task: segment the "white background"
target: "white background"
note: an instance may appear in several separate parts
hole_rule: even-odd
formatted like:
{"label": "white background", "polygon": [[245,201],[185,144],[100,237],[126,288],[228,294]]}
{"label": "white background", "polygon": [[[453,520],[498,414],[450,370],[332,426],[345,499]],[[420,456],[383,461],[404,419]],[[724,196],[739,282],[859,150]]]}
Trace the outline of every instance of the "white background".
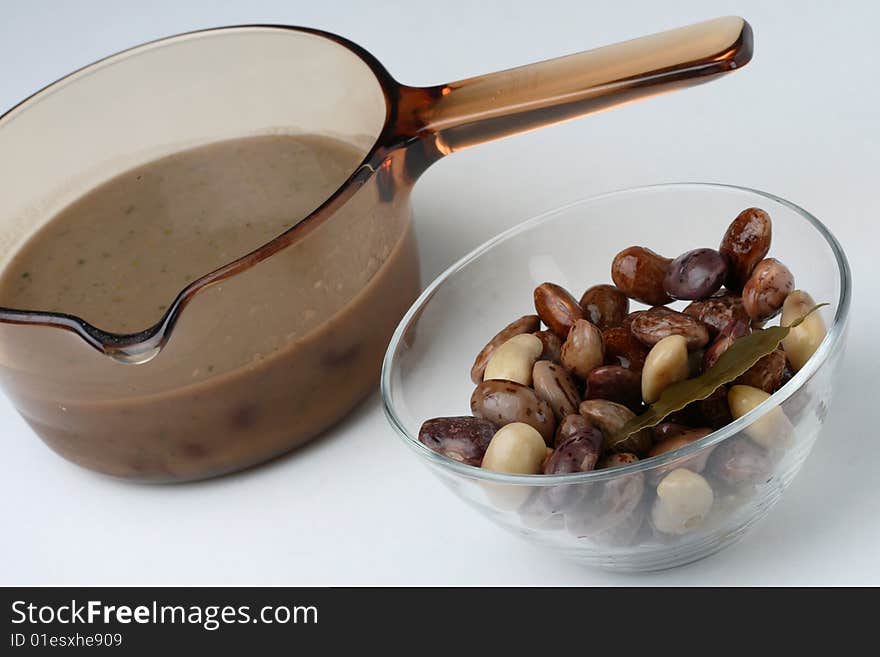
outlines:
{"label": "white background", "polygon": [[532,215],[577,198],[612,189],[665,181],[695,180],[733,183],[768,190],[800,204],[828,223],[849,254],[856,284],[850,338],[838,393],[822,437],[799,477],[770,516],[739,544],[697,564],[657,574],[622,576],[588,570],[557,560],[494,527],[448,492],[390,432],[375,394],[343,424],[307,448],[246,473],[193,485],[139,486],[108,479],[67,464],[38,441],[6,400],[0,397],[0,584],[577,584],[880,584],[880,504],[877,432],[877,224],[880,219],[880,90],[875,47],[880,5],[871,2],[631,1],[525,2],[259,2],[44,2],[3,0],[0,24],[0,111],[41,86],[90,61],[142,41],[197,28],[244,22],[278,22],[318,27],[345,35],[374,53],[398,79],[413,84],[441,83],[568,53],[724,14],[743,14],[756,30],[756,56],[749,68],[717,82],[456,154],[435,165],[416,186],[414,204],[425,282],[486,238]]}

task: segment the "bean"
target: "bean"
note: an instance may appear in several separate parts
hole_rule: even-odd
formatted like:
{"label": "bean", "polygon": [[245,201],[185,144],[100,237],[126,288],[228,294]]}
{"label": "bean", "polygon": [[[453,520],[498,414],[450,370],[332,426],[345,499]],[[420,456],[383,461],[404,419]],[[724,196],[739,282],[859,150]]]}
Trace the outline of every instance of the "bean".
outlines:
{"label": "bean", "polygon": [[726,351],[735,340],[749,334],[751,331],[750,324],[747,318],[732,318],[722,330],[711,344],[706,350],[703,357],[703,369],[707,370],[711,368],[722,354]]}
{"label": "bean", "polygon": [[487,420],[466,416],[459,417],[444,417],[429,419],[422,424],[418,439],[429,448],[454,460],[470,465],[479,466],[495,431],[494,425]]}
{"label": "bean", "polygon": [[708,468],[718,480],[730,486],[747,485],[752,485],[767,481],[771,475],[773,463],[768,452],[764,449],[751,441],[732,437],[719,444],[709,458]]}
{"label": "bean", "polygon": [[636,338],[628,328],[619,326],[606,329],[603,333],[603,340],[605,347],[605,365],[617,365],[640,373],[649,350],[643,343]]}
{"label": "bean", "polygon": [[654,441],[658,442],[675,437],[691,430],[694,427],[674,422],[666,421],[660,423],[653,427]]}
{"label": "bean", "polygon": [[647,403],[652,403],[657,400],[664,389],[673,383],[687,379],[688,373],[688,366],[687,343],[685,338],[679,335],[669,335],[656,343],[649,353],[641,376],[641,389],[643,400]]}
{"label": "bean", "polygon": [[665,534],[679,535],[688,533],[700,525],[708,515],[714,502],[714,494],[710,485],[701,475],[684,468],[677,468],[666,475],[657,486],[657,497],[651,512],[651,521],[656,529]]}
{"label": "bean", "polygon": [[748,208],[740,213],[729,226],[720,244],[719,251],[728,261],[728,271],[725,282],[728,289],[735,291],[742,290],[755,267],[769,252],[772,234],[771,220],[766,212],[757,208]]}
{"label": "bean", "polygon": [[651,309],[633,320],[631,327],[632,334],[647,346],[654,346],[662,339],[671,335],[679,335],[686,339],[688,350],[694,350],[703,347],[708,343],[709,337],[708,330],[704,324],[691,316],[659,306]]}
{"label": "bean", "polygon": [[[706,427],[701,427],[697,428],[687,428],[683,431],[671,437],[667,437],[654,445],[649,452],[649,457],[657,456],[678,449],[703,438],[713,432],[713,429]],[[705,464],[705,457],[703,463],[696,471],[700,472]]]}
{"label": "bean", "polygon": [[706,349],[698,349],[693,351],[688,351],[688,372],[689,370],[688,378],[693,378],[699,376],[702,372],[702,364]]}
{"label": "bean", "polygon": [[733,420],[728,403],[728,390],[726,386],[721,386],[707,397],[694,403],[696,410],[695,414],[699,423],[717,429],[727,425]]}
{"label": "bean", "polygon": [[739,295],[724,293],[703,300],[693,301],[682,312],[703,323],[707,328],[711,337],[716,337],[733,319],[740,319],[748,323],[750,319],[744,308],[742,299]]}
{"label": "bean", "polygon": [[576,300],[567,290],[553,283],[543,283],[534,290],[534,304],[539,317],[554,333],[562,339],[566,339],[575,322],[585,318],[585,313]]}
{"label": "bean", "polygon": [[557,432],[556,447],[547,461],[543,471],[546,474],[561,474],[575,472],[585,472],[594,469],[602,450],[603,437],[601,432],[582,416],[577,414],[568,416],[562,420]]}
{"label": "bean", "polygon": [[670,298],[691,300],[708,298],[721,288],[727,273],[727,263],[724,257],[717,251],[707,248],[701,248],[686,252],[672,261],[664,279],[664,289]]}
{"label": "bean", "polygon": [[646,310],[636,310],[638,311],[633,311],[627,314],[623,319],[620,326],[627,330],[631,330],[631,326],[633,321],[638,317],[646,313]]}
{"label": "bean", "polygon": [[[791,328],[788,335],[782,342],[785,353],[794,371],[799,371],[816,351],[826,335],[826,326],[820,314],[817,310],[805,318],[802,323],[796,327]],[[781,324],[787,326],[797,319],[804,316],[809,310],[815,306],[815,302],[809,294],[801,290],[797,290],[788,295],[782,309]]]}
{"label": "bean", "polygon": [[748,371],[736,379],[735,383],[754,387],[769,393],[775,392],[781,385],[786,366],[786,358],[784,352],[776,350],[758,360]]}
{"label": "bean", "polygon": [[[635,539],[644,517],[644,507],[641,503],[644,495],[645,485],[645,477],[641,471],[624,475],[619,475],[600,484],[597,492],[587,495],[588,502],[566,512],[566,525],[569,531],[579,537],[589,537],[593,543],[618,545],[631,543]],[[602,462],[602,467],[615,467],[639,460],[634,455],[622,453],[610,455]]]}
{"label": "bean", "polygon": [[497,472],[525,474],[538,474],[546,454],[544,439],[532,426],[518,422],[514,422],[501,427],[494,435],[489,444],[482,462],[482,468]]}
{"label": "bean", "polygon": [[[649,452],[648,457],[657,456],[680,449],[709,435],[713,430],[707,427],[690,428],[679,434],[656,443]],[[677,459],[671,464],[654,468],[651,472],[649,477],[652,483],[660,480],[669,472],[677,468],[686,468],[699,474],[705,469],[708,458],[712,452],[712,448],[703,448],[691,456],[684,459]]]}
{"label": "bean", "polygon": [[514,381],[527,386],[531,385],[533,367],[543,350],[543,344],[540,339],[533,335],[527,333],[517,335],[511,338],[496,349],[487,363],[484,374],[484,380],[498,379]]}
{"label": "bean", "polygon": [[474,384],[482,383],[485,368],[495,349],[504,343],[515,335],[534,332],[540,328],[540,319],[535,315],[526,315],[512,322],[493,337],[478,354],[471,369],[471,379]]}
{"label": "bean", "polygon": [[[793,433],[793,429],[788,419],[780,407],[776,406],[769,410],[761,417],[746,427],[743,431],[757,444],[769,450],[786,445],[790,440]],[[728,392],[728,401],[731,412],[735,419],[741,417],[768,399],[771,395],[755,387],[743,385],[733,385]]]}
{"label": "bean", "polygon": [[559,364],[561,355],[562,340],[554,332],[547,330],[538,331],[533,334],[540,339],[543,345],[543,350],[538,360],[544,360]]}
{"label": "bean", "polygon": [[628,297],[653,306],[663,305],[672,301],[665,291],[663,283],[671,261],[646,248],[638,246],[631,246],[618,253],[613,260],[611,268],[611,276],[614,283]]}
{"label": "bean", "polygon": [[627,452],[614,452],[601,459],[596,469],[601,469],[619,467],[638,462],[639,458],[635,454]]}
{"label": "bean", "polygon": [[577,387],[569,374],[564,368],[549,361],[542,361],[535,362],[532,376],[534,389],[538,397],[548,403],[558,421],[560,421],[567,416],[577,413],[577,408],[581,398]]}
{"label": "bean", "polygon": [[604,347],[601,330],[586,319],[578,319],[571,328],[561,349],[561,364],[576,376],[582,379],[586,379],[590,372],[597,367],[601,366],[604,361]]}
{"label": "bean", "polygon": [[767,258],[758,263],[755,267],[743,290],[743,303],[746,311],[754,322],[762,322],[771,318],[779,312],[786,298],[794,290],[794,277],[786,266],[774,258]]}
{"label": "bean", "polygon": [[544,438],[547,445],[552,445],[556,423],[552,410],[546,402],[540,399],[532,389],[515,382],[499,380],[488,380],[478,385],[471,396],[471,409],[474,416],[488,420],[499,428],[509,423],[522,422],[535,428]]}
{"label": "bean", "polygon": [[639,373],[619,366],[600,366],[591,372],[587,378],[585,395],[585,399],[603,399],[624,405],[634,411],[641,410],[641,377]]}
{"label": "bean", "polygon": [[[608,441],[619,432],[628,421],[636,416],[628,407],[603,399],[591,399],[581,402],[578,411],[601,431],[605,439],[605,446],[608,447]],[[615,451],[630,451],[640,454],[645,454],[651,447],[653,440],[650,429],[645,429],[630,436],[624,441],[614,446]]]}
{"label": "bean", "polygon": [[585,291],[580,300],[579,304],[586,314],[586,318],[602,330],[620,325],[629,310],[629,299],[621,290],[612,285],[602,284],[591,287]]}

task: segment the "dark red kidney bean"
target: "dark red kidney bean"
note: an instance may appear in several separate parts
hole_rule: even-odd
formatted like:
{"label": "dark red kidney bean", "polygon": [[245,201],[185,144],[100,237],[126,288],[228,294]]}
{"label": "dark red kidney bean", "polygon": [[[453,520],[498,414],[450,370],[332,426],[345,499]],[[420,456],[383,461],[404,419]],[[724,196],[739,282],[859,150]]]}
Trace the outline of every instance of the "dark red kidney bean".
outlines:
{"label": "dark red kidney bean", "polygon": [[711,337],[716,337],[732,319],[741,319],[749,323],[750,319],[746,312],[741,297],[730,293],[722,293],[707,299],[693,302],[684,309],[683,313],[690,316],[706,325]]}
{"label": "dark red kidney bean", "polygon": [[488,420],[467,416],[445,417],[429,419],[422,424],[419,434],[418,439],[430,449],[456,461],[479,467],[486,450],[496,430],[494,425]]}
{"label": "dark red kidney bean", "polygon": [[663,283],[671,260],[660,255],[644,247],[636,246],[631,246],[618,253],[613,260],[611,268],[611,276],[614,283],[628,297],[653,306],[668,304],[671,300],[664,290]]}
{"label": "dark red kidney bean", "polygon": [[544,360],[559,364],[560,362],[561,350],[563,342],[556,334],[548,330],[537,331],[533,334],[540,339],[543,345],[543,350],[538,360]]}
{"label": "dark red kidney bean", "polygon": [[751,330],[750,324],[747,319],[734,318],[725,326],[712,343],[706,350],[703,357],[703,369],[706,370],[712,367],[716,363],[718,359],[730,346],[735,340],[749,334]]}
{"label": "dark red kidney bean", "polygon": [[773,258],[766,258],[757,264],[745,285],[742,296],[745,309],[752,320],[758,322],[766,321],[776,315],[781,309],[786,298],[794,289],[794,278],[792,273],[784,264]]}
{"label": "dark red kidney bean", "polygon": [[561,474],[575,472],[585,472],[594,469],[601,453],[603,438],[602,433],[585,418],[579,415],[569,415],[560,423],[556,438],[556,447],[546,462],[543,474]]}
{"label": "dark red kidney bean", "polygon": [[718,429],[728,424],[733,421],[727,398],[727,386],[721,386],[709,396],[704,399],[694,403],[696,404],[698,417],[702,425],[708,426],[714,429]]}
{"label": "dark red kidney bean", "polygon": [[483,348],[476,357],[471,370],[471,379],[473,383],[478,384],[482,382],[485,369],[488,362],[497,347],[516,335],[524,333],[531,333],[537,331],[540,327],[540,321],[537,315],[526,315],[512,322],[493,337]]}
{"label": "dark red kidney bean", "polygon": [[571,328],[578,319],[585,319],[586,315],[574,297],[562,287],[552,283],[543,283],[534,290],[534,304],[539,318],[559,337],[565,341]]}
{"label": "dark red kidney bean", "polygon": [[770,216],[764,211],[757,208],[748,208],[740,213],[730,224],[720,244],[719,251],[727,259],[728,271],[725,281],[727,288],[737,292],[742,290],[758,262],[765,258],[770,249],[772,230]]}
{"label": "dark red kidney bean", "polygon": [[504,380],[489,380],[478,384],[471,397],[471,409],[474,416],[490,421],[498,428],[513,422],[523,422],[535,428],[542,436],[548,446],[553,444],[556,421],[552,410],[548,404],[537,396],[534,390],[518,383]]}
{"label": "dark red kidney bean", "polygon": [[679,335],[685,338],[689,352],[703,347],[708,343],[709,335],[707,327],[701,322],[688,315],[660,306],[651,308],[651,309],[633,320],[630,329],[634,336],[646,345],[653,346],[662,339],[671,335]]}
{"label": "dark red kidney bean", "polygon": [[735,383],[751,386],[772,394],[781,387],[786,367],[786,358],[784,352],[780,350],[776,350],[758,360],[748,371],[736,379]]}
{"label": "dark red kidney bean", "polygon": [[619,366],[610,365],[599,367],[591,371],[586,381],[585,399],[603,399],[624,405],[635,412],[639,412],[642,406],[641,389],[641,376],[638,372]]}
{"label": "dark red kidney bean", "polygon": [[739,438],[729,438],[716,447],[710,457],[708,464],[709,471],[720,481],[730,486],[749,485],[757,484],[768,480],[772,472],[773,462],[768,452],[750,440]]}
{"label": "dark red kidney bean", "polygon": [[579,304],[586,314],[586,318],[601,329],[619,326],[629,311],[629,298],[619,289],[613,285],[601,284],[592,287],[585,291],[580,300]]}
{"label": "dark red kidney bean", "polygon": [[716,429],[720,428],[733,421],[727,400],[727,386],[721,386],[705,399],[692,402],[683,409],[667,415],[666,421],[691,427],[707,426]]}
{"label": "dark red kidney bean", "polygon": [[727,263],[725,259],[718,251],[708,248],[699,248],[687,252],[674,259],[671,263],[664,279],[664,289],[671,298],[691,300],[708,298],[720,289],[727,273]]}
{"label": "dark red kidney bean", "polygon": [[617,365],[638,372],[642,371],[649,349],[633,335],[629,329],[621,326],[607,329],[603,332],[603,339],[605,346],[605,365]]}

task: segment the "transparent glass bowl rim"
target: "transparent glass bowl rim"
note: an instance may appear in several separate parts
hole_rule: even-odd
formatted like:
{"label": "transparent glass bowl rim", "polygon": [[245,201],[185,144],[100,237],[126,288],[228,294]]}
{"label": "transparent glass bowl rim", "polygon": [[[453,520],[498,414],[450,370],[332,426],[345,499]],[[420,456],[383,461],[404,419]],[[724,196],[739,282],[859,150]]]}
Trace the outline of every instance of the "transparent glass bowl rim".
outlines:
{"label": "transparent glass bowl rim", "polygon": [[[577,200],[550,210],[518,224],[485,242],[446,269],[427,287],[409,309],[394,332],[384,358],[380,383],[383,408],[387,419],[405,444],[432,463],[468,478],[509,485],[548,486],[576,484],[602,481],[655,468],[673,461],[678,461],[737,434],[782,403],[803,386],[813,375],[839,348],[849,313],[851,294],[851,271],[843,249],[835,237],[821,221],[801,207],[785,199],[766,192],[746,187],[719,183],[679,182],[625,188]],[[558,215],[578,207],[609,198],[660,190],[682,191],[688,189],[744,192],[763,197],[789,208],[804,219],[825,239],[835,257],[840,280],[840,295],[837,310],[824,340],[805,366],[786,384],[753,410],[711,434],[682,448],[628,465],[586,472],[555,475],[508,474],[491,471],[458,462],[431,450],[410,434],[396,412],[392,399],[391,374],[395,353],[411,321],[431,299],[439,287],[469,264],[500,243],[551,220]]]}

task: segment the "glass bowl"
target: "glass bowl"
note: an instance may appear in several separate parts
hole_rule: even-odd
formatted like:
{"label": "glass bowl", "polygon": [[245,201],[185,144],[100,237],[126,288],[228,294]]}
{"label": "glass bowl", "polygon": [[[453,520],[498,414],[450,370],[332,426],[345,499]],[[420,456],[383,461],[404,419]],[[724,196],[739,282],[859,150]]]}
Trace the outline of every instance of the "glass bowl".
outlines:
{"label": "glass bowl", "polygon": [[[802,208],[771,194],[734,186],[688,183],[634,188],[579,201],[533,218],[487,242],[449,268],[425,290],[400,323],[386,353],[381,381],[384,409],[391,424],[406,445],[457,495],[501,526],[582,564],[622,571],[667,569],[702,558],[734,542],[770,510],[801,468],[824,423],[844,345],[851,286],[849,266],[840,244],[821,222]],[[420,424],[429,417],[467,415],[472,388],[468,374],[475,355],[491,336],[516,317],[534,312],[531,291],[543,281],[556,282],[577,295],[593,284],[610,282],[610,263],[617,252],[630,245],[643,245],[670,257],[703,245],[716,248],[730,221],[746,207],[762,207],[773,220],[773,243],[769,254],[785,262],[794,274],[796,287],[810,292],[816,301],[830,304],[821,309],[829,333],[808,363],[769,399],[736,421],[681,449],[618,468],[552,476],[501,474],[456,462],[430,450],[417,440]],[[655,529],[650,517],[659,478],[676,468],[700,469],[713,490],[713,503],[703,522],[666,535]],[[764,426],[772,419],[779,435],[757,482],[753,477],[735,485],[721,475],[723,460],[717,455],[735,451],[762,417]]]}

